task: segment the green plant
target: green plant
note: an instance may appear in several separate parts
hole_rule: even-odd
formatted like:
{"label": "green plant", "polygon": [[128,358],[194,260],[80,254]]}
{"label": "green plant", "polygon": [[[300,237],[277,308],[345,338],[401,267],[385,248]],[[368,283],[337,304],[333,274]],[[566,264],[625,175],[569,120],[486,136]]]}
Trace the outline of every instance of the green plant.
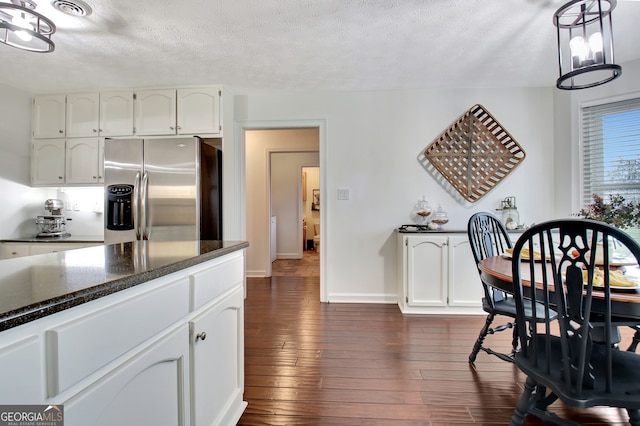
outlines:
{"label": "green plant", "polygon": [[609,195],[609,203],[604,202],[603,198],[596,194],[592,194],[593,202],[584,209],[583,209],[576,215],[589,219],[601,221],[610,224],[619,228],[631,228],[640,226],[640,203],[626,202],[623,196],[618,194],[614,195]]}

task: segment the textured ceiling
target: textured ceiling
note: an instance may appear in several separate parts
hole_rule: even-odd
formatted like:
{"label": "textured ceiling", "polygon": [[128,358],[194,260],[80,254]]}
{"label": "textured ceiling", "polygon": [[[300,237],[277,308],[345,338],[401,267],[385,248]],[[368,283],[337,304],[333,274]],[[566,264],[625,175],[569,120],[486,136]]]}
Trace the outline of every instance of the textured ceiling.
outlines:
{"label": "textured ceiling", "polygon": [[[52,8],[49,0],[38,0],[37,11],[53,20],[58,27],[55,52],[48,54],[31,53],[0,45],[0,82],[35,93],[46,93],[95,89],[222,84],[236,89],[297,90],[375,90],[450,87],[495,87],[554,86],[557,75],[556,37],[552,14],[564,2],[551,0],[183,0],[83,0],[94,10],[88,18],[70,17]],[[640,1],[620,0],[613,14],[617,63],[640,59]]]}

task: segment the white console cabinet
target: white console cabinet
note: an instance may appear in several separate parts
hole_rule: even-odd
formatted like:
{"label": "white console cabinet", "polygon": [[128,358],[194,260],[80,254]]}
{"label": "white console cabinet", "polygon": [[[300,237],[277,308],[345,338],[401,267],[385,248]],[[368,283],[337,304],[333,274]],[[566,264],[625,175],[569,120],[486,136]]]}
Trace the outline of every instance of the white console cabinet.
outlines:
{"label": "white console cabinet", "polygon": [[403,313],[412,314],[481,314],[482,289],[477,270],[466,234],[420,234],[398,233],[398,305]]}

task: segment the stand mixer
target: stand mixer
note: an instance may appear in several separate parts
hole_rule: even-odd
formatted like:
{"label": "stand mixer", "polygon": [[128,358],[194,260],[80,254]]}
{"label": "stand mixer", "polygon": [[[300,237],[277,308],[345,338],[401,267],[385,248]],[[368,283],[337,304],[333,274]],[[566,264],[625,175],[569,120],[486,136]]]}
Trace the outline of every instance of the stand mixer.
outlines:
{"label": "stand mixer", "polygon": [[37,237],[61,237],[70,236],[70,234],[66,232],[66,219],[62,212],[64,204],[60,199],[47,199],[44,204],[44,208],[51,214],[45,215],[37,216],[36,223],[40,231],[37,235]]}

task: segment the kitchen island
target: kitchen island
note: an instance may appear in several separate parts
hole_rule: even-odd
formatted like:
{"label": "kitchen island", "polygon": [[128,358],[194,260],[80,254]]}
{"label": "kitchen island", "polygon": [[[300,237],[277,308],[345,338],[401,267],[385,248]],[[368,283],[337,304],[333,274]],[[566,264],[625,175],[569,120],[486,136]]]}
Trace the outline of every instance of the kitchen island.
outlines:
{"label": "kitchen island", "polygon": [[4,404],[43,404],[64,406],[65,425],[128,424],[194,425],[235,424],[246,406],[242,399],[244,384],[244,249],[249,243],[218,241],[183,241],[163,242],[139,241],[93,247],[0,261],[0,369],[3,379],[0,383],[0,400]]}

